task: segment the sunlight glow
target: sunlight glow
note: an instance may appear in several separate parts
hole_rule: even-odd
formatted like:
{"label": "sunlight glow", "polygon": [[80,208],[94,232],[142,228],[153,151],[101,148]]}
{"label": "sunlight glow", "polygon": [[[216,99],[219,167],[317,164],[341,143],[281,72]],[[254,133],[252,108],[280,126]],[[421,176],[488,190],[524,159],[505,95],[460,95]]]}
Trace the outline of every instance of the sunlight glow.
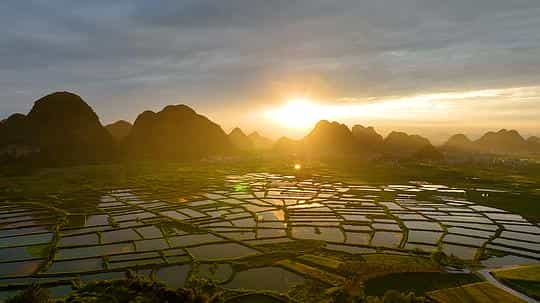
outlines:
{"label": "sunlight glow", "polygon": [[320,120],[360,122],[366,120],[407,120],[411,121],[432,120],[440,120],[447,119],[451,113],[461,115],[460,109],[466,104],[480,104],[484,101],[492,101],[499,98],[510,97],[525,100],[531,96],[530,88],[509,88],[507,89],[496,89],[456,92],[448,92],[397,97],[363,99],[351,98],[345,98],[330,102],[317,102],[304,98],[291,99],[280,107],[269,109],[264,112],[267,119],[286,128],[304,130],[310,129]]}
{"label": "sunlight glow", "polygon": [[273,110],[267,111],[266,116],[271,120],[290,128],[305,129],[311,127],[323,116],[322,107],[307,99],[301,98],[293,99],[283,106]]}

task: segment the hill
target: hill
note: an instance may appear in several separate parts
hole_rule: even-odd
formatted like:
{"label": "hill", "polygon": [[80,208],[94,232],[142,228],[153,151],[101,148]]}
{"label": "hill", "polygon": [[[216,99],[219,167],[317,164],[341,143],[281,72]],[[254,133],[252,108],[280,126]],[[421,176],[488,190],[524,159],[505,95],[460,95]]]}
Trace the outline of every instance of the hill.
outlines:
{"label": "hill", "polygon": [[304,151],[312,155],[328,155],[332,156],[347,155],[353,155],[357,153],[361,150],[361,147],[349,128],[344,124],[323,120],[318,122],[313,130],[305,137],[301,141]]}
{"label": "hill", "polygon": [[33,159],[52,164],[90,162],[106,160],[115,157],[115,147],[112,137],[101,124],[98,117],[91,107],[77,95],[69,92],[56,92],[37,100],[28,115],[17,114],[13,115],[2,123],[2,129],[3,136],[0,140],[2,150],[15,155],[26,157],[31,155]]}
{"label": "hill", "polygon": [[230,153],[232,146],[227,135],[218,124],[214,123],[206,117],[197,113],[186,105],[166,106],[161,112],[145,111],[137,117],[130,134],[125,141],[124,152],[127,157],[134,158],[169,160],[181,160],[198,159],[210,156],[216,156]]}
{"label": "hill", "polygon": [[409,157],[432,145],[428,139],[418,135],[410,135],[406,133],[402,132],[393,131],[384,139],[383,146],[384,153],[393,157],[397,157],[401,158],[405,157]]}
{"label": "hill", "polygon": [[474,142],[479,151],[490,153],[497,154],[515,154],[524,153],[528,152],[528,145],[523,137],[515,130],[510,130],[502,129],[497,132],[489,132],[483,135],[483,136]]}
{"label": "hill", "polygon": [[413,153],[411,157],[410,156],[410,160],[425,161],[441,161],[445,159],[444,155],[437,148],[432,145],[426,145],[419,150]]}
{"label": "hill", "polygon": [[531,137],[526,140],[515,130],[510,130],[502,129],[496,132],[487,132],[480,138],[474,141],[472,141],[462,134],[452,136],[446,143],[441,146],[441,150],[448,152],[475,153],[509,155],[520,155],[540,152],[540,139],[537,137]]}
{"label": "hill", "polygon": [[122,120],[110,124],[105,126],[105,127],[116,141],[120,142],[128,136],[133,126],[132,124],[126,121]]}
{"label": "hill", "polygon": [[376,132],[374,128],[370,126],[371,127],[365,127],[361,125],[354,125],[351,130],[353,135],[362,147],[374,151],[380,151],[382,147],[384,141],[382,136]]}
{"label": "hill", "polygon": [[540,153],[540,138],[535,136],[531,136],[526,140],[528,145],[528,149],[534,153]]}
{"label": "hill", "polygon": [[249,138],[248,137],[239,127],[235,128],[230,132],[228,136],[231,143],[233,147],[240,151],[249,151],[253,149],[253,144]]}
{"label": "hill", "polygon": [[272,148],[274,142],[270,139],[261,135],[257,132],[252,132],[248,137],[252,144],[254,150],[260,150],[258,151],[264,150],[268,150]]}
{"label": "hill", "polygon": [[28,127],[27,118],[25,115],[17,113],[12,115],[8,118],[0,122],[0,145],[15,144],[24,144],[27,139],[29,135],[28,132],[29,132]]}
{"label": "hill", "polygon": [[469,139],[466,135],[462,134],[456,134],[449,138],[441,147],[442,151],[459,152],[474,152],[477,148],[472,140]]}

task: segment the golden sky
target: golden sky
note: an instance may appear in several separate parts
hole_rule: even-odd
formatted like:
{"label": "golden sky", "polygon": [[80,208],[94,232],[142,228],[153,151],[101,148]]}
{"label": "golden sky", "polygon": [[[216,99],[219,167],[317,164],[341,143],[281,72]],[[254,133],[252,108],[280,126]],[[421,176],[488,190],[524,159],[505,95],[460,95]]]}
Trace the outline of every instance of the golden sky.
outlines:
{"label": "golden sky", "polygon": [[283,135],[298,138],[306,134],[316,122],[323,119],[342,122],[351,126],[355,124],[374,126],[382,135],[394,130],[399,130],[426,135],[438,143],[454,133],[467,133],[473,137],[478,136],[487,131],[503,128],[511,128],[519,130],[525,135],[537,134],[540,126],[540,86],[530,86],[528,87],[519,87],[433,93],[401,96],[394,96],[367,98],[342,98],[335,100],[325,100],[309,94],[292,94],[280,102],[267,104],[263,103],[244,111],[240,108],[226,109],[212,113],[211,116],[222,121],[224,129],[228,130],[240,125],[247,133],[255,130],[275,138]]}
{"label": "golden sky", "polygon": [[383,135],[394,129],[425,135],[438,142],[457,131],[476,136],[486,131],[512,127],[525,135],[540,135],[540,0],[534,0],[233,0],[182,0],[86,1],[56,0],[52,1],[3,1],[0,6],[0,119],[16,112],[27,113],[36,99],[55,91],[70,91],[81,95],[98,113],[104,124],[122,119],[132,121],[144,110],[159,110],[170,104],[187,104],[222,125],[225,130],[238,126],[248,131],[257,130],[272,137],[286,136],[301,137],[317,119],[339,120],[348,124],[372,125]]}

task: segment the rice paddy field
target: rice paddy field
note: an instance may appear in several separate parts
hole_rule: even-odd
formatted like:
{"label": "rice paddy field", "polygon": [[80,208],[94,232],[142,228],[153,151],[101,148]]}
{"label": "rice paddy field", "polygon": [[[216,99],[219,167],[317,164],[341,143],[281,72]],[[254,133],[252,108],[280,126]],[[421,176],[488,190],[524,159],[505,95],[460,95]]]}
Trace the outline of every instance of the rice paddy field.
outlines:
{"label": "rice paddy field", "polygon": [[519,291],[537,300],[540,300],[540,264],[534,265],[513,267],[494,270],[492,273],[497,279],[510,287]]}
{"label": "rice paddy field", "polygon": [[[129,168],[119,174],[109,167],[76,168],[45,171],[29,176],[2,177],[0,207],[0,297],[7,297],[35,282],[42,284],[58,297],[66,295],[77,285],[91,281],[120,279],[133,272],[175,288],[182,287],[195,278],[209,279],[224,289],[247,294],[274,294],[273,300],[287,294],[292,301],[307,302],[305,289],[316,287],[323,292],[345,287],[349,292],[381,295],[388,288],[425,293],[439,289],[457,287],[480,280],[469,271],[481,267],[495,268],[520,264],[538,264],[540,257],[540,228],[531,217],[481,201],[516,194],[505,188],[462,187],[417,179],[395,183],[357,182],[324,168],[308,168],[298,171],[285,166],[274,169],[265,168],[219,169],[210,165],[198,170],[183,166],[169,166],[166,170],[132,173]],[[488,287],[474,283],[463,295]],[[453,294],[441,293],[433,295],[442,303]],[[408,283],[399,285],[400,275],[411,277]],[[433,257],[443,252],[445,262]]]}
{"label": "rice paddy field", "polygon": [[524,301],[503,291],[487,282],[479,282],[459,287],[440,290],[430,293],[429,297],[440,303],[486,303],[497,302],[520,303],[524,303]]}

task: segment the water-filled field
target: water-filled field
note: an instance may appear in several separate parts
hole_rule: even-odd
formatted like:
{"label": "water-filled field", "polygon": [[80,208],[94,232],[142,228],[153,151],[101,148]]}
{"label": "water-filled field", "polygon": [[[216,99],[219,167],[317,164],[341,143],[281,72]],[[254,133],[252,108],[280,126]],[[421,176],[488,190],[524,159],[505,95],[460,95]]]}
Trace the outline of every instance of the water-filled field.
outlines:
{"label": "water-filled field", "polygon": [[[209,186],[202,191],[180,196],[167,192],[157,192],[135,188],[116,190],[104,193],[85,193],[73,198],[69,208],[51,207],[39,201],[8,201],[0,203],[0,286],[3,290],[39,281],[58,288],[58,292],[67,291],[72,280],[86,281],[121,278],[129,268],[143,275],[149,275],[174,287],[181,287],[189,277],[197,276],[214,279],[226,288],[266,289],[283,292],[307,278],[297,266],[284,266],[283,261],[249,267],[241,265],[254,256],[263,258],[271,245],[281,245],[299,240],[319,240],[327,253],[362,255],[378,253],[397,254],[441,251],[468,261],[481,263],[487,266],[498,266],[519,263],[534,263],[540,261],[540,227],[515,214],[466,201],[464,190],[419,182],[403,185],[352,185],[261,173],[239,176],[228,176],[221,184]],[[331,276],[320,280],[329,284],[340,280]],[[482,195],[496,195],[497,192],[484,191]],[[77,209],[77,199],[84,201]]]}

